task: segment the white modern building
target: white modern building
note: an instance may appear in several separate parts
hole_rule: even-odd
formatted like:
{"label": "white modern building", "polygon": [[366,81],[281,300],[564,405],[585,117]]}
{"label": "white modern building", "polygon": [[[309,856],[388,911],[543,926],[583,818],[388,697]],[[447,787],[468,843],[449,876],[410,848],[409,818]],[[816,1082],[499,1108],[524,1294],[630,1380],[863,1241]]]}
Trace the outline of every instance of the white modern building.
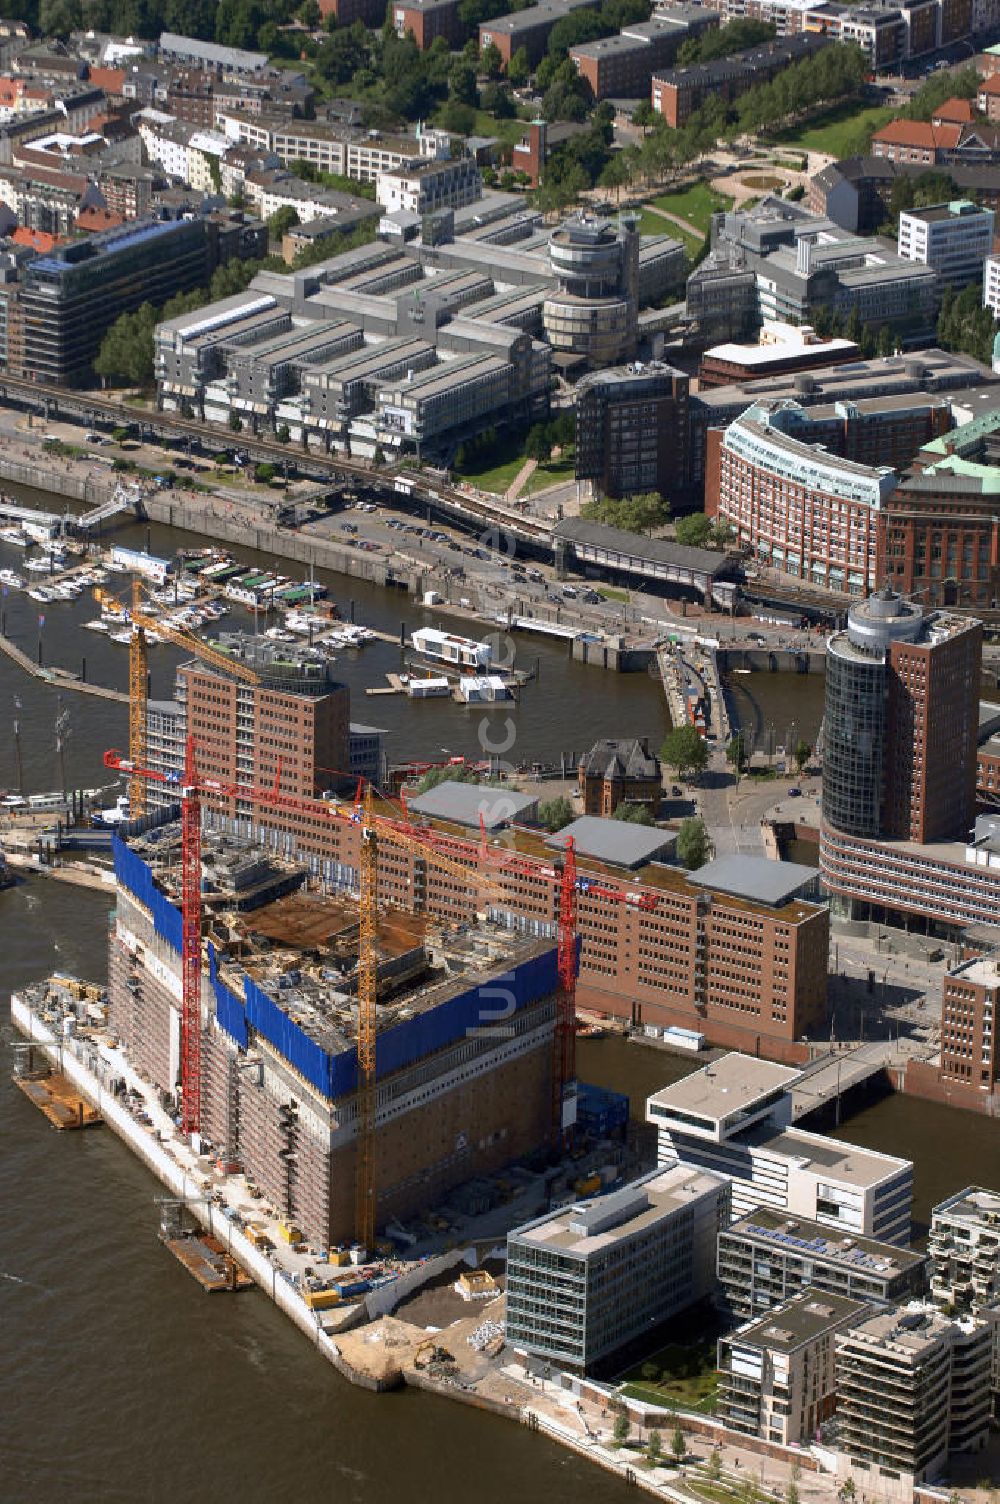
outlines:
{"label": "white modern building", "polygon": [[898,232],[898,253],[900,257],[930,266],[938,275],[943,285],[959,289],[983,279],[984,261],[993,248],[994,213],[968,200],[957,200],[901,213]]}
{"label": "white modern building", "polygon": [[766,1205],[849,1235],[860,1234],[904,1247],[909,1246],[913,1175],[912,1162],[791,1127],[792,1089],[802,1074],[799,1070],[732,1052],[701,1070],[660,1090],[647,1100],[646,1118],[658,1131],[658,1163],[664,1167],[681,1162],[731,1179],[733,1219]]}
{"label": "white modern building", "polygon": [[990,255],[985,258],[983,266],[983,306],[988,307],[993,311],[995,317],[1000,318],[1000,256]]}

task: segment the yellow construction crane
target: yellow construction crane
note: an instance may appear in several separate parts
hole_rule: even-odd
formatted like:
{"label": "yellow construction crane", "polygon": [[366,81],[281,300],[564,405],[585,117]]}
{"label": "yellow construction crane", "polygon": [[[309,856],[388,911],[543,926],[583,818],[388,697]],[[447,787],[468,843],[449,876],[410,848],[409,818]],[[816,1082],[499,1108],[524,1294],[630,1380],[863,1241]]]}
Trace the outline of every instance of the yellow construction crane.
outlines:
{"label": "yellow construction crane", "polygon": [[[246,683],[260,683],[260,674],[233,657],[211,646],[192,634],[152,616],[144,609],[141,581],[134,577],[130,607],[126,607],[118,598],[99,588],[93,594],[99,603],[117,608],[132,627],[129,662],[129,758],[134,767],[145,767],[147,752],[148,685],[148,646],[147,633],[151,632],[189,651],[203,661]],[[143,778],[133,773],[129,786],[129,809],[133,819],[144,814],[146,809],[146,786]]]}
{"label": "yellow construction crane", "polygon": [[366,787],[359,813],[361,828],[359,871],[359,921],[357,1133],[355,1232],[356,1240],[370,1251],[374,1244],[377,1181],[376,1142],[377,1087],[376,1082],[377,988],[378,844],[381,839],[437,866],[486,893],[508,902],[509,898],[501,884],[488,878],[467,861],[458,859],[429,844],[426,832],[408,830],[401,820],[376,814],[374,792],[370,783]]}

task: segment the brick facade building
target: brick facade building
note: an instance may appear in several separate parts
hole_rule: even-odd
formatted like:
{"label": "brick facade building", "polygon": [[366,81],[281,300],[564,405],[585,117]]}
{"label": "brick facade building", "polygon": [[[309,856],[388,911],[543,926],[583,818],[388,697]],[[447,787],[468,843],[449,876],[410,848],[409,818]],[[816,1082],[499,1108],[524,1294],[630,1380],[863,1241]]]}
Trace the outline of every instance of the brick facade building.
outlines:
{"label": "brick facade building", "polygon": [[610,817],[622,802],[647,806],[655,815],[662,796],[662,776],[659,760],[650,751],[645,739],[605,740],[597,743],[579,764],[578,775],[584,814]]}

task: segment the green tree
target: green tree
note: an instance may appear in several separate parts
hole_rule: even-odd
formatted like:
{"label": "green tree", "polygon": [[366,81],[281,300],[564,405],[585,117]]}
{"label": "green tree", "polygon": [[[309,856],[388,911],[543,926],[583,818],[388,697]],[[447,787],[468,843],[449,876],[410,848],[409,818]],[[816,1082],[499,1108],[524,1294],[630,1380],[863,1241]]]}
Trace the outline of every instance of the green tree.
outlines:
{"label": "green tree", "polygon": [[710,860],[713,854],[713,847],[704,822],[695,816],[683,821],[678,832],[676,847],[677,858],[687,870],[696,870]]}
{"label": "green tree", "polygon": [[489,79],[499,78],[503,70],[503,60],[498,48],[491,41],[480,52],[480,72]]}
{"label": "green tree", "polygon": [[669,520],[669,504],[659,493],[651,492],[624,498],[603,498],[584,504],[580,511],[582,516],[629,532],[650,534]]}
{"label": "green tree", "polygon": [[527,458],[541,463],[547,461],[551,457],[552,444],[545,425],[536,424],[529,431],[525,441],[524,452]]}
{"label": "green tree", "polygon": [[268,462],[264,462],[256,464],[254,475],[255,481],[261,484],[270,484],[274,479],[277,473],[276,467],[272,464]]}
{"label": "green tree", "polygon": [[680,1426],[676,1426],[671,1437],[671,1452],[675,1460],[678,1464],[682,1463],[687,1454],[687,1447],[684,1435]]}
{"label": "green tree", "polygon": [[853,1478],[848,1477],[841,1485],[838,1491],[838,1497],[847,1504],[851,1501],[855,1500],[857,1493],[856,1485]]}
{"label": "green tree", "polygon": [[476,70],[472,64],[461,58],[452,67],[448,76],[448,88],[450,100],[474,107],[478,104],[478,96]]}
{"label": "green tree", "polygon": [[538,809],[539,821],[547,831],[556,832],[571,822],[575,817],[575,811],[569,798],[560,795],[539,804]]}
{"label": "green tree", "polygon": [[628,1440],[631,1428],[627,1410],[623,1407],[617,1411],[615,1418],[613,1432],[615,1442],[620,1446]]}
{"label": "green tree", "polygon": [[649,1462],[655,1465],[660,1459],[662,1452],[662,1440],[661,1433],[656,1429],[652,1429],[649,1434],[647,1445],[647,1455]]}
{"label": "green tree", "polygon": [[785,1492],[785,1498],[786,1504],[800,1504],[800,1495],[798,1485],[794,1479],[790,1479]]}
{"label": "green tree", "polygon": [[549,56],[556,58],[566,58],[570,48],[608,36],[615,29],[599,12],[588,10],[578,10],[562,15],[549,34],[547,49]]}
{"label": "green tree", "polygon": [[721,1454],[717,1446],[712,1449],[706,1466],[706,1470],[709,1480],[715,1483],[720,1481],[722,1474],[722,1463]]}
{"label": "green tree", "polygon": [[231,431],[235,433],[241,432],[243,427],[243,423],[238,413],[231,411],[229,415],[228,424]]}
{"label": "green tree", "polygon": [[624,800],[615,808],[612,816],[615,820],[647,826],[653,826],[655,822],[652,814],[646,805]]}
{"label": "green tree", "polygon": [[711,521],[704,513],[696,513],[678,519],[675,528],[677,542],[685,546],[704,548],[711,539],[713,525]]}
{"label": "green tree", "polygon": [[622,188],[628,186],[631,180],[631,168],[630,159],[623,150],[612,154],[608,161],[602,169],[598,178],[598,185],[615,192],[616,202],[620,200]]}
{"label": "green tree", "polygon": [[678,777],[683,778],[702,772],[707,765],[708,753],[706,744],[696,728],[689,723],[672,728],[665,738],[660,751],[661,760],[668,766],[673,768]]}
{"label": "green tree", "polygon": [[157,320],[156,311],[151,304],[145,303],[134,313],[126,313],[119,316],[104,335],[94,361],[94,372],[108,384],[116,386],[146,387],[152,383],[154,373],[153,336]]}
{"label": "green tree", "polygon": [[747,762],[745,740],[742,732],[738,731],[730,740],[726,748],[726,758],[738,776],[744,771]]}
{"label": "green tree", "polygon": [[289,426],[285,423],[281,423],[276,430],[275,436],[278,442],[282,444],[288,444],[290,440],[290,431]]}
{"label": "green tree", "polygon": [[299,224],[299,216],[297,211],[292,205],[286,205],[277,209],[269,218],[267,222],[270,237],[272,241],[280,242],[284,235],[292,228]]}
{"label": "green tree", "polygon": [[812,747],[805,740],[799,740],[794,750],[794,757],[798,770],[800,774],[808,762],[812,752]]}
{"label": "green tree", "polygon": [[529,56],[525,48],[521,47],[514,52],[507,69],[507,76],[512,88],[522,88],[529,82],[531,71]]}
{"label": "green tree", "polygon": [[656,1362],[648,1361],[642,1365],[641,1372],[641,1376],[646,1383],[653,1384],[658,1382],[662,1373]]}

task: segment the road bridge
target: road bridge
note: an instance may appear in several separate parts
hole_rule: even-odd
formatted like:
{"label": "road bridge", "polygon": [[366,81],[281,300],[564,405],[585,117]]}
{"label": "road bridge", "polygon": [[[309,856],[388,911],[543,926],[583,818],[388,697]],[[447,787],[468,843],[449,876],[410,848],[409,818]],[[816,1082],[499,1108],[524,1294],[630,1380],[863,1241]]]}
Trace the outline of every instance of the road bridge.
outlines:
{"label": "road bridge", "polygon": [[836,1103],[836,1116],[839,1123],[840,1111],[839,1102],[848,1091],[872,1079],[887,1069],[896,1057],[895,1041],[874,1041],[840,1054],[827,1053],[806,1067],[802,1078],[792,1087],[792,1118],[794,1122],[826,1106]]}

